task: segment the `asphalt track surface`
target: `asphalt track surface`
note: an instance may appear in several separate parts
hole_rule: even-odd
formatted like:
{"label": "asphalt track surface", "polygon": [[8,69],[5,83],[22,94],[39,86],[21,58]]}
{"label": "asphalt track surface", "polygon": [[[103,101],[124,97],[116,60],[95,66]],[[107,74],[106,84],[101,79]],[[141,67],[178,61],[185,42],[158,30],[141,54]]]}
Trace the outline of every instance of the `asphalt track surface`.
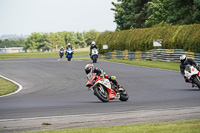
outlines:
{"label": "asphalt track surface", "polygon": [[[5,97],[0,97],[0,126],[4,126],[1,124],[5,120],[29,118],[48,118],[58,116],[60,117],[65,116],[96,114],[118,113],[129,112],[133,111],[138,112],[148,110],[166,110],[170,108],[180,109],[185,108],[193,108],[200,107],[200,92],[198,88],[192,88],[190,84],[185,83],[179,72],[174,71],[150,68],[128,65],[124,64],[101,61],[95,64],[95,67],[99,67],[109,74],[117,76],[117,81],[126,89],[129,95],[129,100],[126,102],[122,102],[116,99],[104,104],[95,96],[94,96],[92,91],[87,91],[85,85],[87,81],[85,72],[83,71],[86,64],[91,63],[91,61],[73,61],[69,62],[65,60],[60,60],[57,58],[36,58],[34,59],[12,59],[0,60],[0,74],[17,82],[23,86],[22,90],[16,94]],[[196,113],[200,116],[199,112]]]}

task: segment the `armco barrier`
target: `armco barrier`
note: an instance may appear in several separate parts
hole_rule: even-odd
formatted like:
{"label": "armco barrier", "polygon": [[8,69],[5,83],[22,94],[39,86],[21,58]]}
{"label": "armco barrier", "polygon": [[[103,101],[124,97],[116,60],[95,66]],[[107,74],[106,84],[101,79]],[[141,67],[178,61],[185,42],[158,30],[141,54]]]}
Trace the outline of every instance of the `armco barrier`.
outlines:
{"label": "armco barrier", "polygon": [[195,60],[199,65],[200,63],[200,53],[196,53],[194,54],[195,58]]}
{"label": "armco barrier", "polygon": [[152,49],[151,52],[151,60],[156,61],[161,61],[162,60],[162,56],[165,52],[165,49]]}
{"label": "armco barrier", "polygon": [[113,59],[117,59],[117,51],[115,49],[112,53],[112,57]]}
{"label": "armco barrier", "polygon": [[117,59],[123,59],[123,52],[121,51],[117,51]]}
{"label": "armco barrier", "polygon": [[109,52],[99,56],[100,59],[116,59],[133,60],[148,60],[157,61],[174,62],[180,62],[180,56],[184,54],[189,58],[191,58],[193,59],[200,64],[200,53],[187,52],[183,52],[185,51],[181,49],[153,49],[147,52],[135,51],[137,52],[125,50],[126,51],[117,51]]}
{"label": "armco barrier", "polygon": [[129,51],[128,54],[128,59],[131,60],[135,60],[135,52],[133,52]]}
{"label": "armco barrier", "polygon": [[135,54],[135,60],[142,60],[142,52],[140,51],[136,51]]}
{"label": "armco barrier", "polygon": [[128,50],[124,50],[126,51],[123,51],[123,58],[124,60],[128,60]]}

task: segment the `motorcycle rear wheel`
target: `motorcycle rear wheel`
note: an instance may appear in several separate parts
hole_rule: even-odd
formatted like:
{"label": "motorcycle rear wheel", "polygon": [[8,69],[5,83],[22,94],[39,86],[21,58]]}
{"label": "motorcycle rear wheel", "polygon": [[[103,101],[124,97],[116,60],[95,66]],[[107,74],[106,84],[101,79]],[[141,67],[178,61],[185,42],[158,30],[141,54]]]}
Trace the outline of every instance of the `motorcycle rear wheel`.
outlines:
{"label": "motorcycle rear wheel", "polygon": [[102,92],[99,86],[98,86],[94,88],[94,92],[95,94],[99,99],[100,100],[103,102],[109,102],[108,92],[104,90],[104,92]]}
{"label": "motorcycle rear wheel", "polygon": [[200,78],[196,75],[193,79],[193,81],[198,87],[200,90]]}
{"label": "motorcycle rear wheel", "polygon": [[128,92],[127,94],[126,89],[124,92],[120,93],[120,97],[119,100],[123,101],[127,101],[129,99]]}

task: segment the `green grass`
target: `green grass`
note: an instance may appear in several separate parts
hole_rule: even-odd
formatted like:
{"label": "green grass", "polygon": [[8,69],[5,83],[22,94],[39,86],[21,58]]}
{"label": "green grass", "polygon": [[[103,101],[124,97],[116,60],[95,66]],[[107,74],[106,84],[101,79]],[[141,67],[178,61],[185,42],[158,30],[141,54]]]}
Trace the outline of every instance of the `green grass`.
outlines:
{"label": "green grass", "polygon": [[[180,63],[173,62],[169,62],[153,61],[137,61],[133,60],[135,61],[125,60],[110,59],[106,59],[102,60],[102,59],[99,61],[107,61],[121,63],[132,65],[142,66],[146,67],[157,68],[171,70],[180,71]],[[80,58],[74,58],[71,60],[80,60],[85,61],[92,60],[88,57],[82,57]]]}
{"label": "green grass", "polygon": [[[0,56],[0,59],[7,59],[22,58],[35,58],[50,57],[59,57],[59,52],[37,52],[33,53],[4,53],[2,54],[1,52]],[[72,56],[88,56],[89,54],[89,48],[86,48],[82,49],[75,49],[74,51],[74,55]]]}
{"label": "green grass", "polygon": [[9,81],[2,78],[0,78],[0,96],[8,94],[13,92],[17,89],[17,85]]}
{"label": "green grass", "polygon": [[69,129],[54,131],[47,131],[33,132],[36,133],[200,133],[200,120],[194,120],[190,121],[175,122],[159,123],[142,124],[128,125],[119,126],[105,127],[89,128],[73,129]]}
{"label": "green grass", "polygon": [[138,61],[122,60],[110,59],[106,59],[106,61],[108,61],[122,63],[133,65],[142,66],[154,68],[158,68],[171,70],[180,71],[180,63],[170,62],[153,61]]}

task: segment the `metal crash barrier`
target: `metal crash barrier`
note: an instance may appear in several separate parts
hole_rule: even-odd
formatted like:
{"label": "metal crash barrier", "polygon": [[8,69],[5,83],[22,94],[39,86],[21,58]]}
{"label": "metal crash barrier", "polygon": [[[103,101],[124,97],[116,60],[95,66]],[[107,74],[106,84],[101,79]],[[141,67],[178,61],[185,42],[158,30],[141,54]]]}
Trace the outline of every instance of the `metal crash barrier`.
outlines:
{"label": "metal crash barrier", "polygon": [[188,52],[186,52],[182,49],[151,49],[153,50],[145,51],[130,51],[126,50],[122,51],[116,50],[112,52],[108,52],[104,54],[100,54],[99,58],[102,59],[109,59],[132,60],[146,60],[157,61],[174,62],[180,62],[180,60],[179,59],[182,54],[185,54],[188,58],[192,58],[193,59],[198,63],[200,64],[200,53]]}

